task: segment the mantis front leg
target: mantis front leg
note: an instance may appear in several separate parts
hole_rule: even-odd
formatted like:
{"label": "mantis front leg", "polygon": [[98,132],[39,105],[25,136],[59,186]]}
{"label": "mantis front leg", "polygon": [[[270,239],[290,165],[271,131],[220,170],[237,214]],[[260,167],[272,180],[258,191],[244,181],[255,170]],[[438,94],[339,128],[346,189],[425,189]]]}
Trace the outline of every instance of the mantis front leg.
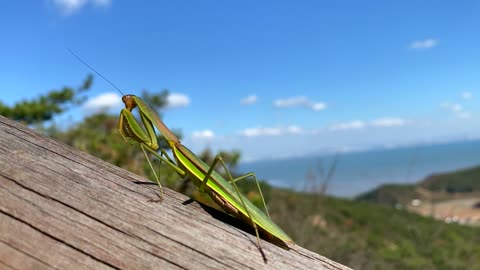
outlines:
{"label": "mantis front leg", "polygon": [[179,176],[184,177],[186,176],[186,172],[181,168],[175,164],[173,160],[169,157],[165,150],[162,149],[161,151],[161,155],[159,154],[155,151],[147,147],[144,149],[146,149],[151,152],[151,153],[176,171]]}
{"label": "mantis front leg", "polygon": [[[159,188],[160,195],[159,196],[160,199],[159,202],[163,201],[163,188],[160,182],[160,180],[150,160],[145,149],[146,147],[145,148],[144,144],[140,144],[142,150],[149,165],[153,173]],[[146,148],[149,149],[151,148]]]}

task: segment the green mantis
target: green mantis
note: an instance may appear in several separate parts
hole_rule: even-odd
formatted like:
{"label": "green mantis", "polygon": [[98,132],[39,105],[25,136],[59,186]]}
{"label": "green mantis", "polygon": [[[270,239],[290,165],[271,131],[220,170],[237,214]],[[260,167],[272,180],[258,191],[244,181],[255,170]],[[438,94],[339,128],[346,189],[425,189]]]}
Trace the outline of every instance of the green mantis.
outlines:
{"label": "green mantis", "polygon": [[[155,111],[145,104],[143,100],[134,95],[123,95],[122,100],[126,107],[121,111],[118,123],[118,130],[128,143],[138,143],[142,149],[155,177],[160,190],[160,199],[163,199],[163,190],[158,177],[147,154],[149,152],[174,170],[182,177],[189,177],[198,190],[206,193],[220,206],[228,213],[242,220],[254,228],[257,239],[256,244],[265,262],[266,258],[260,244],[259,230],[263,232],[269,237],[278,239],[287,244],[293,244],[291,238],[285,233],[271,220],[258,182],[254,173],[249,173],[233,179],[231,174],[220,155],[216,156],[212,164],[208,165],[187,148],[180,141],[163,122]],[[266,214],[252,204],[238,189],[236,182],[251,177],[255,180],[266,211]],[[158,143],[155,128],[162,134],[172,152],[173,160],[163,149],[158,153]],[[221,165],[226,172],[227,180],[215,171],[217,163]],[[121,92],[117,87],[70,51],[75,57]],[[137,107],[144,129],[131,112]]]}
{"label": "green mantis", "polygon": [[[256,177],[254,173],[245,174],[234,179],[222,159],[218,154],[211,165],[207,165],[191,151],[181,143],[177,137],[172,133],[155,112],[138,97],[133,95],[125,95],[121,98],[125,105],[120,114],[118,129],[126,141],[130,142],[134,141],[139,143],[144,151],[148,151],[175,170],[182,177],[189,177],[200,192],[205,192],[220,206],[228,213],[239,218],[244,221],[251,224],[255,231],[257,238],[257,246],[265,260],[266,260],[260,245],[259,236],[259,229],[268,235],[279,239],[286,243],[293,243],[289,236],[280,229],[269,217],[268,210],[264,213],[250,202],[247,198],[240,193],[238,188],[236,182],[249,177],[253,177],[256,182]],[[158,145],[154,127],[161,132],[172,152],[174,159],[173,161],[163,149],[160,154],[157,153]],[[146,130],[142,129],[140,125],[132,114],[132,110],[138,106],[141,121]],[[214,169],[218,163],[223,167],[227,175],[228,180],[218,174]],[[265,209],[267,209],[260,187],[257,180],[257,186],[259,190]],[[161,186],[159,182],[157,178],[157,183]]]}

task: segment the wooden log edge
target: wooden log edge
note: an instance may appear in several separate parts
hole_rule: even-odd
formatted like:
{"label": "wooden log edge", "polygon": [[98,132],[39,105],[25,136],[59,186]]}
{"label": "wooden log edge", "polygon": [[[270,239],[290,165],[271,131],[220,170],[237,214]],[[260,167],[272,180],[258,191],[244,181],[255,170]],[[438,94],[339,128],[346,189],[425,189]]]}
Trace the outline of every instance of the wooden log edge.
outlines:
{"label": "wooden log edge", "polygon": [[345,269],[349,268],[296,245],[286,249],[263,240],[262,243],[268,262],[264,263],[255,243],[255,238],[241,222],[216,210],[191,201],[188,197],[166,188],[164,202],[152,204],[151,199],[156,199],[157,187],[141,183],[150,183],[148,180],[45,136],[27,127],[0,116],[0,269]]}

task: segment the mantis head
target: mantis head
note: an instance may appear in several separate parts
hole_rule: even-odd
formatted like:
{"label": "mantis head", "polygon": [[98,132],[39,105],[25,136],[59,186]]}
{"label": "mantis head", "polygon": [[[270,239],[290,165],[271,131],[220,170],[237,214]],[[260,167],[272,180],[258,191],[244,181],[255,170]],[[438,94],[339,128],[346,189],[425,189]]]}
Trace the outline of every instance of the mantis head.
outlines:
{"label": "mantis head", "polygon": [[130,111],[132,111],[135,107],[139,106],[138,105],[135,100],[135,95],[129,94],[122,96],[122,101],[125,105],[125,108]]}

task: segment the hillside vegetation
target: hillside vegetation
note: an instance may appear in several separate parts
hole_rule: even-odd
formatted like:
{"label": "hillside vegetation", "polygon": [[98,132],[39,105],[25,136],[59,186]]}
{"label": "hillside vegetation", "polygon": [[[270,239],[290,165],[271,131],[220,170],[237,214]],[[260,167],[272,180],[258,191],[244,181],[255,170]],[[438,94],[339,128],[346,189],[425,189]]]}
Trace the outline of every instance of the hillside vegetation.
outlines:
{"label": "hillside vegetation", "polygon": [[419,183],[419,186],[434,192],[461,193],[465,193],[480,192],[480,166],[470,168],[448,173],[438,174],[434,174],[426,178],[426,179]]}
{"label": "hillside vegetation", "polygon": [[270,200],[268,204],[273,220],[284,229],[298,244],[327,257],[356,269],[480,269],[480,229],[476,227],[471,227],[449,224],[402,210],[368,203],[311,194],[291,192],[287,190],[271,189]]}
{"label": "hillside vegetation", "polygon": [[447,173],[433,174],[415,184],[391,184],[383,185],[373,190],[358,196],[356,200],[393,206],[400,204],[407,204],[414,199],[421,199],[433,201],[441,201],[456,198],[478,196],[480,193],[480,166],[478,166]]}

